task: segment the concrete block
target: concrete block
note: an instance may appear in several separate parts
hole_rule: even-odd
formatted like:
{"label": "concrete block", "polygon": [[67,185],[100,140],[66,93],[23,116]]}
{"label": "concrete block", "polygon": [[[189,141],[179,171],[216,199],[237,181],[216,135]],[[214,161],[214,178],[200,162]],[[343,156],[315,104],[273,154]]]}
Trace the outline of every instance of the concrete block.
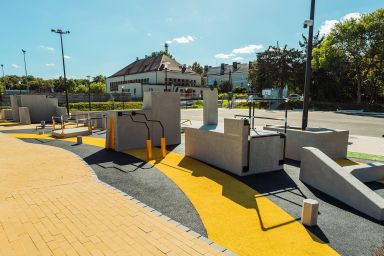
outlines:
{"label": "concrete block", "polygon": [[[117,151],[121,151],[138,148],[146,148],[146,141],[148,137],[148,130],[145,123],[148,125],[153,146],[160,146],[162,133],[161,127],[159,123],[155,122],[146,121],[144,116],[140,115],[139,114],[144,114],[146,115],[148,119],[161,121],[164,128],[164,133],[167,145],[179,144],[181,142],[180,123],[180,97],[179,93],[171,92],[145,92],[143,106],[143,110],[135,110],[137,115],[132,115],[133,110],[113,111],[107,111],[107,121],[106,119],[107,133],[106,148],[111,148]],[[139,121],[143,123],[134,122],[136,121]]]}
{"label": "concrete block", "polygon": [[0,113],[0,119],[5,120],[11,120],[13,119],[12,110],[13,109],[2,109]]}
{"label": "concrete block", "polygon": [[20,121],[19,114],[19,108],[21,105],[20,99],[20,95],[10,95],[11,106],[12,110],[12,117],[14,122],[18,122]]}
{"label": "concrete block", "polygon": [[66,107],[57,107],[56,106],[54,115],[57,116],[63,116],[67,115],[67,111]]}
{"label": "concrete block", "polygon": [[218,121],[218,92],[216,88],[212,90],[204,90],[203,93],[203,106],[204,104],[203,111],[203,121],[204,125],[217,125]]}
{"label": "concrete block", "polygon": [[[304,147],[312,147],[317,148],[322,151],[332,159],[341,159],[346,158],[348,145],[349,131],[345,130],[341,130],[326,128],[308,128],[304,131],[297,127],[288,127],[286,137],[287,135],[286,148],[286,158],[292,159],[297,161],[301,161],[301,149]],[[266,126],[263,130],[270,130],[280,132],[284,132],[284,126]]]}
{"label": "concrete block", "polygon": [[23,124],[31,124],[31,121],[29,109],[28,107],[19,107],[19,115],[20,123]]}
{"label": "concrete block", "polygon": [[301,219],[302,224],[309,226],[316,226],[317,224],[318,214],[319,204],[316,200],[310,199],[304,199],[303,202],[302,210]]}
{"label": "concrete block", "polygon": [[251,134],[250,141],[249,158],[250,156],[249,165],[249,170],[250,174],[264,173],[283,169],[284,152],[283,153],[284,143],[284,139],[278,134],[274,132],[258,132],[256,135]]}

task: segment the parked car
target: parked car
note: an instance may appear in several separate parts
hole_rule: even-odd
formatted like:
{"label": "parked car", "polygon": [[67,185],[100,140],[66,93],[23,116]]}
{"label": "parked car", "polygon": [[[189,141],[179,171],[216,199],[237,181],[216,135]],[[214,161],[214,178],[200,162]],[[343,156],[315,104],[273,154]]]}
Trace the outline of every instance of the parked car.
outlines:
{"label": "parked car", "polygon": [[302,99],[302,97],[300,95],[296,94],[290,94],[288,97],[289,100],[294,101],[301,101]]}

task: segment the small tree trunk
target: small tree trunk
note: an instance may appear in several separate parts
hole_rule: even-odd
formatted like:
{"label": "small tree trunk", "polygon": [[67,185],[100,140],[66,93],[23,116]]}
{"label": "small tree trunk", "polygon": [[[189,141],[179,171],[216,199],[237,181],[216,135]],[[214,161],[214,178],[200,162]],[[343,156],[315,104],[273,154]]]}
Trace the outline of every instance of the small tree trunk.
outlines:
{"label": "small tree trunk", "polygon": [[357,104],[360,104],[361,102],[361,83],[362,82],[358,81],[357,88]]}

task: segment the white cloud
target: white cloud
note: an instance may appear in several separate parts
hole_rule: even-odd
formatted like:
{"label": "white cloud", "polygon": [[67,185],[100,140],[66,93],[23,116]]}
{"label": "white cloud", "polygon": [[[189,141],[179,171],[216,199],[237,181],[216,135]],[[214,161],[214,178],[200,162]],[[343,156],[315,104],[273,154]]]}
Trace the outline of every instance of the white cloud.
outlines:
{"label": "white cloud", "polygon": [[356,19],[356,20],[360,19],[360,18],[362,14],[360,13],[350,13],[341,18],[341,21],[343,21],[351,19]]}
{"label": "white cloud", "polygon": [[39,47],[46,50],[51,51],[51,52],[55,50],[53,47],[46,46],[42,45],[39,46]]}
{"label": "white cloud", "polygon": [[360,13],[348,13],[338,20],[327,20],[320,26],[319,30],[321,35],[326,36],[327,36],[338,23],[351,19],[360,19],[360,18],[362,14]]}
{"label": "white cloud", "polygon": [[231,59],[234,61],[241,61],[245,59],[242,57],[236,57]]}
{"label": "white cloud", "polygon": [[56,65],[53,63],[48,63],[46,64],[45,65],[45,66],[50,67],[54,67]]}
{"label": "white cloud", "polygon": [[10,65],[14,68],[18,69],[19,67],[20,69],[20,66],[16,64],[15,64]]}
{"label": "white cloud", "polygon": [[177,38],[175,38],[172,40],[178,43],[183,44],[189,43],[194,41],[194,38],[192,36],[188,35],[189,36],[184,36]]}
{"label": "white cloud", "polygon": [[173,42],[175,42],[181,44],[187,44],[192,42],[195,41],[195,37],[194,37],[190,35],[186,35],[188,36],[183,36],[175,38],[174,38],[171,40],[166,41],[166,43],[171,44]]}
{"label": "white cloud", "polygon": [[65,60],[66,59],[70,59],[71,57],[67,55],[64,55]]}
{"label": "white cloud", "polygon": [[217,54],[213,57],[220,59],[228,59],[232,57],[233,57],[237,56],[233,54],[228,54],[221,53]]}
{"label": "white cloud", "polygon": [[[168,40],[164,43],[171,44],[173,42],[170,40]],[[162,44],[161,43],[161,45],[162,45]]]}
{"label": "white cloud", "polygon": [[327,20],[320,26],[319,30],[321,35],[325,36],[328,35],[335,26],[335,25],[340,22],[337,20]]}
{"label": "white cloud", "polygon": [[146,37],[151,37],[152,35],[152,34],[148,32],[146,35],[148,36]]}
{"label": "white cloud", "polygon": [[232,53],[237,54],[249,54],[253,53],[257,50],[259,50],[263,48],[263,45],[259,44],[252,44],[240,48],[234,49],[233,48]]}

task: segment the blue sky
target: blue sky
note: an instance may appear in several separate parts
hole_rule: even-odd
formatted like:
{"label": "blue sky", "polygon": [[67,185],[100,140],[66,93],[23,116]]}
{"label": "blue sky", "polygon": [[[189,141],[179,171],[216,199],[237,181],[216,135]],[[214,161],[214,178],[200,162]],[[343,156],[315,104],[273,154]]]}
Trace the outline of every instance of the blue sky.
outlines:
{"label": "blue sky", "polygon": [[[308,19],[310,0],[192,0],[188,1],[166,0],[160,1],[148,0],[142,1],[120,0],[68,0],[64,1],[50,0],[37,0],[29,1],[14,0],[1,2],[1,16],[0,63],[4,65],[5,74],[24,75],[22,49],[26,50],[28,74],[45,78],[53,78],[62,75],[61,57],[59,36],[50,32],[50,28],[60,28],[71,31],[70,35],[64,35],[64,49],[66,57],[67,76],[71,78],[84,78],[88,75],[94,76],[100,74],[108,76],[122,68],[139,57],[163,49],[164,42],[170,41],[170,51],[180,63],[189,65],[196,61],[204,65],[217,65],[222,62],[231,63],[234,59],[244,63],[255,58],[255,52],[262,50],[279,41],[281,45],[287,44],[291,47],[297,47],[302,33],[308,33],[302,26],[304,20]],[[355,16],[359,13],[369,12],[384,6],[383,0],[317,0],[316,7],[315,30],[320,28],[325,33],[337,22],[347,15]]]}

